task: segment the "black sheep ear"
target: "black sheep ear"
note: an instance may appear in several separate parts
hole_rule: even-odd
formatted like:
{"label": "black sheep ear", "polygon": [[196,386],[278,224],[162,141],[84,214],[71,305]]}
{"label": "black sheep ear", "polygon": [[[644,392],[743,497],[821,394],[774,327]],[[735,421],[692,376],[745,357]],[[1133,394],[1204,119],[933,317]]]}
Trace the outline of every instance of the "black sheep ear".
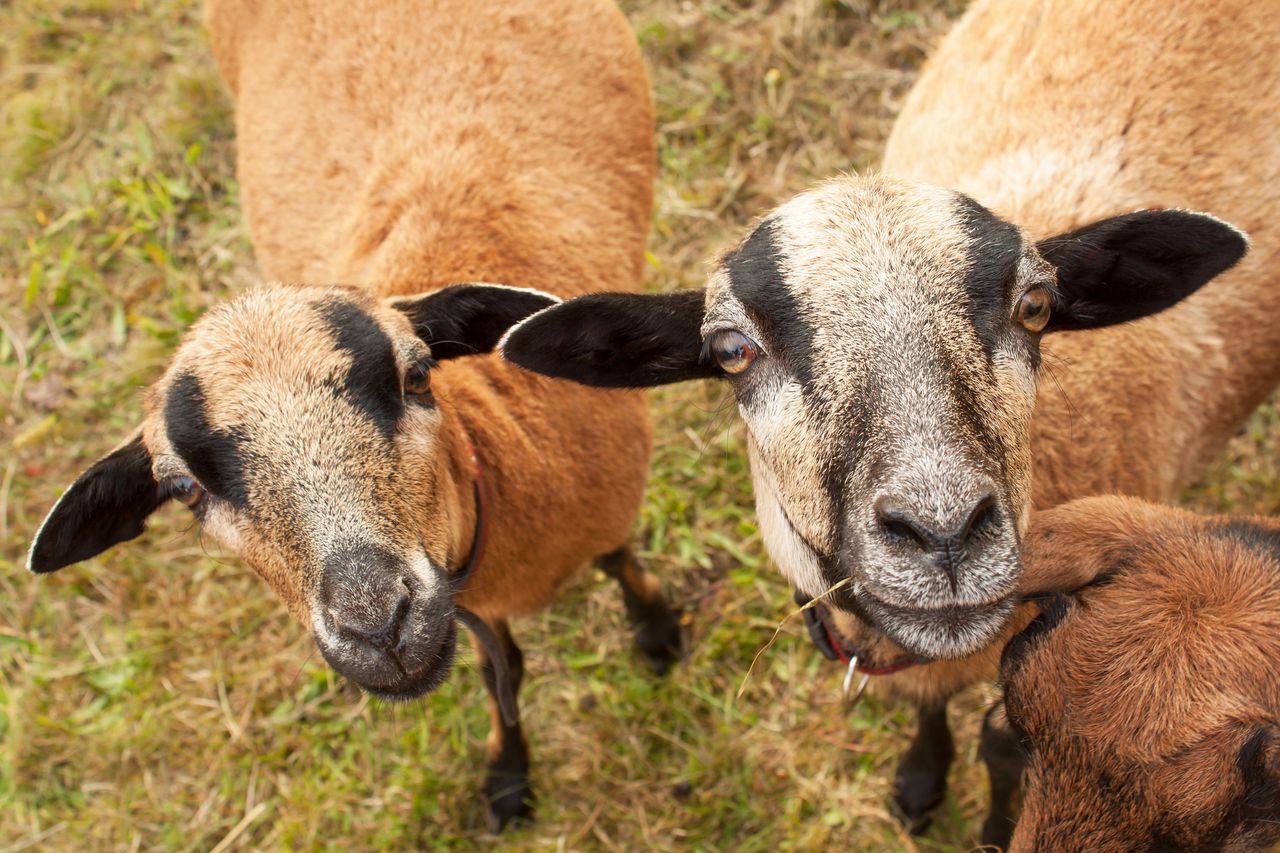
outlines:
{"label": "black sheep ear", "polygon": [[701,326],[705,313],[703,290],[686,290],[660,294],[600,293],[574,298],[542,311],[512,328],[500,344],[501,356],[523,368],[553,377],[568,379],[590,386],[614,388],[641,388],[693,379],[723,377],[723,370],[702,358]]}
{"label": "black sheep ear", "polygon": [[1247,253],[1248,239],[1242,231],[1210,215],[1178,210],[1146,210],[1094,222],[1074,231],[1038,242],[1037,249],[1057,270],[1059,297],[1054,306],[1045,332],[1104,327],[1152,315],[1179,302],[1235,264]]}
{"label": "black sheep ear", "polygon": [[28,556],[28,569],[36,573],[47,573],[97,555],[113,545],[135,538],[143,532],[146,519],[168,498],[152,475],[152,456],[143,444],[140,432],[87,469],[67,490],[50,511],[35,537]]}
{"label": "black sheep ear", "polygon": [[489,284],[462,284],[444,288],[421,297],[393,300],[390,306],[408,315],[416,334],[430,346],[433,358],[439,361],[467,355],[483,354],[492,351],[505,332],[514,324],[534,313],[559,302],[557,297],[536,290]]}

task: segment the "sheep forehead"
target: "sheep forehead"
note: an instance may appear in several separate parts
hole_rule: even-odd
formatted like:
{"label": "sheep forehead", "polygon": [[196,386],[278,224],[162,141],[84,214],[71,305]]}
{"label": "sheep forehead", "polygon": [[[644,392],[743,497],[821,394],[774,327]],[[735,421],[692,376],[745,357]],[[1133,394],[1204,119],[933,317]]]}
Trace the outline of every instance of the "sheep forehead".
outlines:
{"label": "sheep forehead", "polygon": [[[807,366],[817,378],[847,385],[872,369],[905,380],[904,373],[936,373],[931,362],[912,346],[894,347],[897,342],[923,339],[949,353],[952,362],[977,368],[985,344],[971,314],[970,274],[1002,269],[1019,278],[1044,275],[1043,261],[1022,249],[1022,233],[961,195],[931,186],[881,177],[846,177],[833,180],[795,198],[767,216],[742,246],[725,256],[709,280],[707,329],[730,324],[750,334],[777,332],[779,324],[793,323],[810,340],[809,353],[822,355]],[[744,297],[735,268],[742,254],[760,246],[759,232],[765,230],[778,274],[774,282],[754,282],[757,294],[765,283],[791,304],[795,318],[767,316],[762,319],[774,328],[758,329],[759,308]],[[983,290],[1000,303],[999,282],[987,281]],[[869,363],[866,355],[874,352],[890,359]]]}
{"label": "sheep forehead", "polygon": [[[411,334],[400,312],[378,306],[360,292],[335,288],[265,288],[249,292],[210,311],[188,334],[168,371],[152,395],[153,423],[149,444],[155,455],[185,460],[198,479],[202,472],[216,482],[235,476],[241,494],[280,476],[311,479],[319,487],[345,478],[382,476],[395,462],[395,426],[405,410],[399,387],[401,368],[423,346]],[[210,460],[217,460],[228,471],[216,471]]]}
{"label": "sheep forehead", "polygon": [[245,426],[264,413],[258,406],[266,396],[283,403],[295,397],[314,396],[309,405],[316,405],[321,391],[345,380],[356,367],[368,367],[370,377],[375,375],[373,361],[389,375],[402,368],[408,360],[428,351],[411,333],[405,318],[395,310],[378,305],[361,292],[342,288],[275,287],[256,289],[214,308],[190,329],[154,396],[160,406],[173,383],[184,376],[195,376],[206,398],[211,424],[216,427]]}
{"label": "sheep forehead", "polygon": [[921,276],[910,284],[929,290],[954,284],[967,267],[970,238],[955,193],[929,185],[878,177],[845,177],[831,180],[781,206],[773,215],[784,233],[793,287],[819,300],[831,297],[831,288],[852,276],[860,291],[881,288],[903,289],[898,277],[906,273]]}
{"label": "sheep forehead", "polygon": [[207,387],[229,392],[247,382],[291,383],[318,379],[347,367],[352,354],[339,346],[333,309],[337,305],[367,313],[373,307],[361,293],[337,288],[266,287],[255,289],[214,307],[187,332],[168,372],[172,376],[190,372],[196,374]]}

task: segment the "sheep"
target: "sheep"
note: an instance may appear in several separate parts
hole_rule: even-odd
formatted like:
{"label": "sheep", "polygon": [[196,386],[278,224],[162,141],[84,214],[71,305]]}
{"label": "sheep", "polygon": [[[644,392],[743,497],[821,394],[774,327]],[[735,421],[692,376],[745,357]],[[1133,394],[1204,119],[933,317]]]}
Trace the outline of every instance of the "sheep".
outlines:
{"label": "sheep", "polygon": [[[746,423],[761,530],[773,559],[807,599],[823,597],[839,635],[867,672],[910,665],[872,680],[880,690],[918,702],[921,725],[894,778],[894,807],[919,832],[944,794],[953,748],[946,701],[960,688],[995,676],[1020,565],[1015,546],[1030,509],[1105,490],[1165,501],[1186,485],[1280,379],[1280,341],[1266,325],[1243,321],[1280,310],[1273,270],[1279,239],[1273,187],[1280,176],[1280,34],[1266,10],[1245,0],[1088,3],[1078,0],[978,0],[941,44],[905,103],[889,140],[881,177],[845,177],[823,184],[770,213],[714,268],[705,291],[651,297],[588,295],[539,312],[511,329],[501,347],[506,357],[533,370],[603,386],[643,386],[682,379],[729,377]],[[1009,736],[987,727],[982,751],[1004,763],[993,770],[994,808],[982,835],[997,845],[1009,837],[1013,790],[996,780],[1017,779]],[[1203,291],[1191,292],[1242,257],[1247,242],[1232,229],[1184,210],[1212,211],[1252,234],[1252,255]]]}
{"label": "sheep", "polygon": [[1029,572],[1051,587],[1084,587],[1071,595],[1051,594],[1039,602],[1040,615],[1005,648],[1001,667],[1007,717],[1029,756],[1022,810],[1010,850],[1259,850],[1280,839],[1280,562],[1280,523],[1268,518],[1207,517],[1130,498],[1109,496],[1077,500],[1035,515],[1024,549]]}
{"label": "sheep", "polygon": [[404,0],[274,3],[210,0],[205,15],[217,64],[237,103],[238,177],[261,271],[273,283],[213,308],[188,331],[163,375],[146,393],[141,424],[120,446],[85,471],[55,504],[30,547],[29,569],[48,573],[141,534],[146,518],[171,497],[188,506],[202,529],[253,568],[306,627],[331,667],[375,696],[406,700],[436,688],[451,670],[458,619],[473,631],[492,716],[485,794],[487,818],[495,829],[532,813],[528,751],[515,704],[523,663],[507,622],[547,606],[582,566],[594,559],[621,584],[640,648],[659,672],[677,659],[681,640],[677,615],[626,546],[646,478],[651,435],[643,393],[592,390],[531,375],[487,354],[507,326],[539,308],[593,288],[637,289],[641,283],[655,167],[650,88],[635,38],[620,11],[602,0],[522,0],[456,9]]}

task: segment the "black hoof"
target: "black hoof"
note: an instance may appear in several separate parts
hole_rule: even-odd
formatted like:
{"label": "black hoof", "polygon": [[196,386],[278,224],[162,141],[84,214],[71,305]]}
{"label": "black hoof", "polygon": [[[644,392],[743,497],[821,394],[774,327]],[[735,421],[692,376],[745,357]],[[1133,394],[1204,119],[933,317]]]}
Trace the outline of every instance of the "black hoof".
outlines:
{"label": "black hoof", "polygon": [[901,767],[895,781],[892,805],[892,811],[909,833],[919,835],[926,832],[931,823],[931,813],[945,799],[946,777],[939,778],[935,772],[922,772],[918,769]]}
{"label": "black hoof", "polygon": [[673,666],[683,655],[684,644],[678,612],[664,605],[660,607],[650,607],[644,621],[636,625],[634,636],[636,644],[652,671],[659,676],[665,676]]}
{"label": "black hoof", "polygon": [[489,830],[494,833],[499,833],[511,825],[531,822],[534,814],[533,795],[526,777],[520,776],[490,774],[486,779],[484,788],[487,804],[487,822]]}
{"label": "black hoof", "polygon": [[1001,850],[1008,850],[1014,825],[1010,818],[1003,816],[990,816],[984,823],[980,837],[980,843],[982,847]]}
{"label": "black hoof", "polygon": [[892,802],[890,811],[899,822],[911,835],[918,836],[925,835],[932,823],[931,809],[927,809],[924,814],[908,814],[905,805],[895,796]]}

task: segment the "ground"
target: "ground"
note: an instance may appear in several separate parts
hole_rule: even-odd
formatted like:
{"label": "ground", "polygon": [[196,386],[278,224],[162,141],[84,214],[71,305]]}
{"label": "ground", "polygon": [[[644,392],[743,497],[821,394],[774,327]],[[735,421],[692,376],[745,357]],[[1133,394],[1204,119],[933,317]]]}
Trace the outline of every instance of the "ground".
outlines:
{"label": "ground", "polygon": [[[140,387],[158,375],[181,330],[213,302],[257,280],[238,207],[230,105],[211,62],[196,4],[178,0],[11,0],[0,4],[0,544],[0,850],[488,847],[478,790],[488,714],[478,675],[468,657],[445,686],[422,704],[388,705],[369,700],[324,667],[307,636],[245,568],[200,540],[182,511],[162,511],[141,540],[56,575],[37,579],[23,570],[27,542],[60,489],[136,424]],[[620,599],[612,585],[587,575],[552,612],[516,625],[530,671],[523,694],[539,799],[538,823],[502,836],[502,849],[963,850],[974,844],[986,794],[973,736],[992,691],[980,688],[953,703],[961,753],[949,796],[927,837],[905,837],[885,808],[891,769],[912,728],[907,710],[871,699],[849,714],[837,702],[840,673],[811,650],[789,604],[789,591],[765,557],[753,519],[740,427],[724,389],[708,383],[654,394],[658,440],[651,486],[637,533],[648,561],[690,616],[691,656],[665,680],[653,679],[631,649]],[[895,112],[929,48],[962,10],[963,0],[628,1],[624,5],[649,60],[656,92],[661,163],[651,241],[649,285],[655,289],[697,286],[710,256],[736,238],[753,217],[821,176],[874,166]],[[1185,501],[1196,508],[1273,513],[1280,504],[1280,422],[1268,403]]]}

